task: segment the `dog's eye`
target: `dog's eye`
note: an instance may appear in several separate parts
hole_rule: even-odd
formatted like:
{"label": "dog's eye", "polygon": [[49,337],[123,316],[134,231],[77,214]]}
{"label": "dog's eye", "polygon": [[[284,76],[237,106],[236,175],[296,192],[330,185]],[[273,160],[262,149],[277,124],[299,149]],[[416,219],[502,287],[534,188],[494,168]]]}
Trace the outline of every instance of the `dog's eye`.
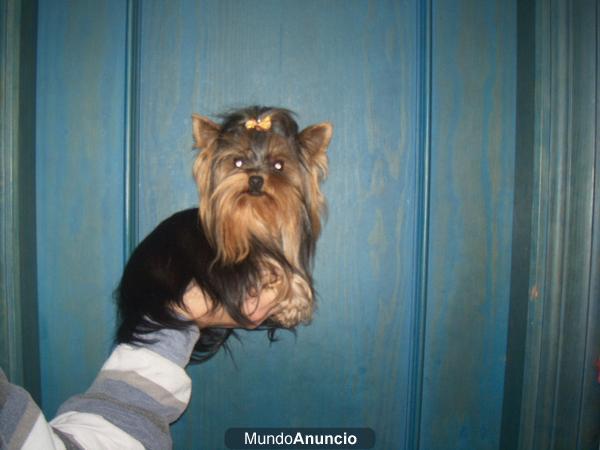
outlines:
{"label": "dog's eye", "polygon": [[236,158],[235,160],[234,158],[234,166],[237,168],[242,168],[245,163],[244,159],[240,158]]}
{"label": "dog's eye", "polygon": [[279,160],[273,163],[273,168],[277,171],[282,171],[284,167],[284,162]]}

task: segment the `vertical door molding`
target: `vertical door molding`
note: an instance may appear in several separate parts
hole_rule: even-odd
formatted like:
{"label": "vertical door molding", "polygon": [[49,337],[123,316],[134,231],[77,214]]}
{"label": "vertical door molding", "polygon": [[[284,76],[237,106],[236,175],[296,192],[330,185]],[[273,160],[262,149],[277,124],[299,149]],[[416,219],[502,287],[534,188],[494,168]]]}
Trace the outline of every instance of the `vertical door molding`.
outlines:
{"label": "vertical door molding", "polygon": [[[600,350],[600,330],[598,326],[600,291],[598,227],[599,213],[598,152],[597,148],[598,124],[598,4],[594,1],[542,0],[535,3],[535,13],[531,15],[535,30],[534,72],[520,71],[520,81],[525,83],[533,72],[535,91],[535,106],[532,119],[532,147],[521,146],[517,152],[530,153],[532,186],[530,252],[528,290],[515,291],[516,272],[527,270],[526,265],[513,267],[511,319],[503,427],[503,448],[537,449],[596,448],[598,444],[598,420],[600,416],[600,391],[596,385],[594,364]],[[516,211],[526,207],[515,202]],[[519,108],[528,108],[526,103],[519,103]]]}
{"label": "vertical door molding", "polygon": [[35,245],[35,102],[36,38],[37,2],[33,0],[0,0],[0,118],[0,139],[1,143],[0,164],[0,296],[0,365],[12,381],[25,387],[36,400],[40,398]]}
{"label": "vertical door molding", "polygon": [[140,58],[141,6],[139,0],[128,0],[127,5],[126,42],[126,76],[125,109],[124,178],[125,182],[124,199],[124,261],[125,263],[138,243],[139,235],[138,225],[139,169],[139,100],[140,80],[139,76]]}
{"label": "vertical door molding", "polygon": [[430,175],[431,141],[431,99],[432,17],[432,7],[431,0],[424,0],[419,2],[418,37],[419,102],[418,107],[418,143],[417,174],[418,210],[416,227],[418,235],[417,239],[419,243],[416,247],[415,267],[417,271],[415,296],[413,301],[412,320],[412,339],[409,381],[407,385],[409,390],[407,396],[412,413],[407,416],[405,449],[420,449],[421,419],[423,392],[427,299],[428,250],[429,242],[429,197]]}

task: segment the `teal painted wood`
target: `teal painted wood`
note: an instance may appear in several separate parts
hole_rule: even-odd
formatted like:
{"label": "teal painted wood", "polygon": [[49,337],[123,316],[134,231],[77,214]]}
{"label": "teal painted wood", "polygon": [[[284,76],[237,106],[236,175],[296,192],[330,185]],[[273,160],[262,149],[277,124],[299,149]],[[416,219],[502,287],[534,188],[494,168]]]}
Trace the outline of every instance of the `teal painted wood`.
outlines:
{"label": "teal painted wood", "polygon": [[[45,411],[50,414],[68,395],[86,389],[106,354],[111,337],[114,311],[109,300],[131,240],[139,239],[168,214],[198,202],[191,176],[191,112],[212,113],[251,103],[280,104],[298,111],[302,125],[331,119],[337,128],[330,152],[331,176],[324,189],[330,201],[330,216],[319,246],[316,272],[321,307],[313,324],[269,347],[262,333],[243,333],[243,344],[232,343],[237,366],[223,354],[205,365],[189,369],[195,383],[192,405],[174,428],[176,448],[222,448],[224,431],[231,426],[371,426],[377,434],[377,448],[498,448],[510,262],[515,76],[515,4],[506,2],[434,3],[431,8],[416,1],[255,2],[250,9],[229,1],[151,1],[108,4],[44,1],[40,5],[40,42],[38,96],[38,236],[41,339]],[[429,95],[432,100],[431,134],[432,154],[429,161]]]}
{"label": "teal painted wood", "polygon": [[35,233],[35,175],[33,170],[35,158],[35,135],[32,131],[35,127],[35,92],[36,2],[28,0],[1,0],[0,5],[0,111],[0,256],[0,365],[11,381],[25,387],[37,401],[40,397],[39,357],[37,325]]}
{"label": "teal painted wood", "polygon": [[412,332],[417,273],[419,181],[418,171],[419,65],[418,44],[420,16],[416,2],[283,2],[277,1],[257,2],[246,8],[239,2],[210,1],[143,2],[141,11],[140,132],[140,235],[144,235],[171,212],[198,202],[190,173],[193,159],[190,112],[215,113],[231,107],[255,103],[283,105],[298,111],[302,125],[329,119],[335,124],[335,136],[330,151],[331,176],[325,187],[330,204],[330,215],[319,248],[315,273],[321,304],[313,325],[300,329],[297,338],[283,332],[278,343],[269,345],[263,333],[242,333],[243,344],[232,343],[236,365],[224,354],[207,364],[190,369],[194,382],[193,400],[185,416],[174,427],[176,448],[222,448],[225,429],[235,426],[369,426],[375,430],[379,449],[399,448],[406,438],[409,409]]}
{"label": "teal painted wood", "polygon": [[510,283],[516,80],[516,1],[433,1],[432,22],[432,120],[428,294],[420,449],[497,449],[499,445]]}
{"label": "teal painted wood", "polygon": [[126,5],[120,1],[107,2],[42,0],[39,4],[37,126],[37,229],[39,308],[43,411],[51,417],[58,405],[70,396],[87,388],[107,355],[112,341],[114,310],[111,297],[123,266],[124,126],[125,49]]}
{"label": "teal painted wood", "polygon": [[597,2],[574,2],[566,1],[539,1],[536,5],[536,77],[535,82],[536,104],[533,178],[534,184],[531,265],[526,339],[524,343],[525,363],[522,375],[523,392],[520,405],[520,430],[517,448],[555,448],[586,449],[597,448],[600,428],[600,398],[594,366],[600,346],[600,328],[597,323],[600,305],[598,260],[600,256],[598,226],[598,104],[599,96],[598,77],[600,12]]}
{"label": "teal painted wood", "polygon": [[535,100],[535,2],[518,2],[517,98],[516,123],[515,185],[513,207],[513,221],[510,308],[509,317],[501,439],[500,449],[510,449],[517,448],[521,418],[521,401],[523,393],[523,377],[525,361],[525,346],[527,331],[527,314],[530,284],[529,271],[532,242],[531,230],[532,218],[532,201],[534,186],[534,176]]}
{"label": "teal painted wood", "polygon": [[431,102],[432,86],[432,0],[419,1],[419,29],[418,33],[419,59],[419,93],[418,146],[419,152],[417,174],[418,180],[418,232],[416,241],[420,249],[417,253],[417,273],[415,283],[416,295],[413,304],[411,336],[412,340],[411,357],[411,368],[409,380],[409,396],[408,406],[413,413],[407,416],[405,449],[420,449],[423,400],[425,352],[425,343],[427,320],[427,296],[429,253],[430,199],[431,171],[431,132],[432,106]]}
{"label": "teal painted wood", "polygon": [[127,5],[126,40],[126,60],[125,113],[124,172],[124,258],[125,263],[137,244],[139,239],[138,222],[139,213],[138,208],[139,186],[138,164],[139,158],[139,95],[140,85],[139,80],[140,72],[140,2],[136,0],[128,0]]}

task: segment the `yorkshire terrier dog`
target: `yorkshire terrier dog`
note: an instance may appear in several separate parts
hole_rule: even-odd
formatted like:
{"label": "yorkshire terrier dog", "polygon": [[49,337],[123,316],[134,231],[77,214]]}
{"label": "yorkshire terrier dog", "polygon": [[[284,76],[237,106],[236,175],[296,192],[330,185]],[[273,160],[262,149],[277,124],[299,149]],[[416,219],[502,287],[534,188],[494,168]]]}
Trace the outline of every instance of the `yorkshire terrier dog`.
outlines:
{"label": "yorkshire terrier dog", "polygon": [[[195,282],[213,302],[213,308],[222,308],[242,326],[251,323],[243,311],[244,300],[257,295],[266,286],[276,289],[279,308],[264,324],[271,338],[277,328],[291,329],[311,320],[315,303],[315,294],[312,278],[312,266],[316,242],[321,230],[321,220],[325,210],[325,200],[319,186],[327,174],[328,167],[326,151],[332,135],[332,125],[326,122],[307,127],[300,132],[291,112],[285,109],[256,106],[224,114],[220,125],[203,116],[193,115],[193,134],[198,154],[192,168],[200,199],[200,207],[178,212],[158,225],[136,248],[127,263],[116,293],[118,308],[117,343],[144,342],[145,334],[161,328],[183,328],[191,323],[175,314],[175,309],[183,307],[183,294]],[[204,329],[194,351],[194,359],[202,360],[213,356],[233,332],[227,329]]]}

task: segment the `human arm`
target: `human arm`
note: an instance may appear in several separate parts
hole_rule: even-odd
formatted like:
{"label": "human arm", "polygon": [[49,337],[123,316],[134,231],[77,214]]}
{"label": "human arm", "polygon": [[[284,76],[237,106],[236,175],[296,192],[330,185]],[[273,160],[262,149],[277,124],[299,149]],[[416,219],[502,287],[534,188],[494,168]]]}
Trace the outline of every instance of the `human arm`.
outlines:
{"label": "human arm", "polygon": [[[57,417],[48,423],[35,403],[24,389],[9,383],[4,374],[0,372],[0,448],[50,449],[81,448],[98,450],[103,449],[157,449],[164,450],[172,447],[169,425],[181,415],[189,402],[191,391],[191,381],[184,369],[200,333],[199,329],[212,326],[233,327],[238,325],[221,309],[211,308],[211,303],[197,287],[193,286],[184,295],[185,310],[177,311],[181,316],[198,323],[183,330],[162,329],[145,336],[150,343],[137,345],[121,344],[115,348],[101,369],[96,379],[86,392],[68,399],[59,409]],[[274,294],[266,290],[259,297],[247,299],[246,311],[254,326],[258,326],[274,309]]]}

